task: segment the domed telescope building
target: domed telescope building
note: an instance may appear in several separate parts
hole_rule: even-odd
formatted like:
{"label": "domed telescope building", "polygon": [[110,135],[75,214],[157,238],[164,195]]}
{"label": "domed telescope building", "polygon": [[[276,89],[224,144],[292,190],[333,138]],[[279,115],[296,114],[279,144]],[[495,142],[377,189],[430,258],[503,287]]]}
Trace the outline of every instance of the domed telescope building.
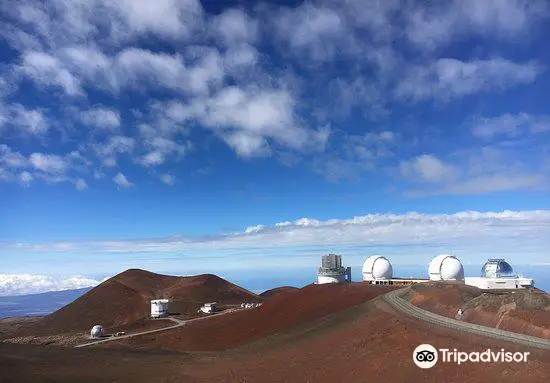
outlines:
{"label": "domed telescope building", "polygon": [[452,255],[446,254],[442,254],[434,258],[430,263],[428,269],[430,280],[435,281],[460,280],[464,280],[464,270],[462,264],[459,259]]}
{"label": "domed telescope building", "polygon": [[515,273],[511,265],[503,259],[489,259],[483,266],[481,270],[481,277],[466,277],[464,282],[468,285],[475,286],[481,289],[495,290],[502,289],[514,289],[534,287],[534,279],[526,278],[520,276]]}
{"label": "domed telescope building", "polygon": [[94,325],[91,330],[90,332],[90,336],[93,338],[100,338],[104,336],[104,327],[101,325]]}
{"label": "domed telescope building", "polygon": [[319,284],[336,283],[351,282],[351,267],[346,268],[342,266],[342,260],[340,255],[332,254],[323,255],[322,260],[322,264],[319,268],[317,273],[318,279],[317,283]]}
{"label": "domed telescope building", "polygon": [[411,285],[417,283],[427,282],[429,279],[413,278],[401,278],[393,277],[393,268],[390,262],[386,257],[375,255],[367,258],[363,265],[362,271],[363,281],[377,285],[391,285],[402,286]]}
{"label": "domed telescope building", "polygon": [[364,282],[365,281],[390,280],[393,275],[393,269],[391,264],[388,259],[382,256],[369,256],[363,265],[362,272]]}

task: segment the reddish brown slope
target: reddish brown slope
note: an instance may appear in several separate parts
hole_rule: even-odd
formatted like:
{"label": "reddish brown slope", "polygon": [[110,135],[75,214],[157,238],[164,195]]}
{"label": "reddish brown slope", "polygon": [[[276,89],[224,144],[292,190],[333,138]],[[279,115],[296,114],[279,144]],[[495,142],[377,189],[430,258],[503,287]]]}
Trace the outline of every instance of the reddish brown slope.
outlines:
{"label": "reddish brown slope", "polygon": [[258,296],[221,278],[208,274],[189,277],[178,277],[157,274],[137,269],[130,269],[113,277],[99,285],[70,304],[55,312],[45,317],[16,336],[35,335],[47,335],[89,330],[94,324],[101,324],[109,331],[120,328],[128,329],[144,323],[150,315],[150,300],[157,298],[168,298],[174,301],[169,310],[188,316],[195,314],[199,305],[209,301],[217,301],[223,304],[232,304],[262,300]]}
{"label": "reddish brown slope", "polygon": [[275,288],[268,290],[267,290],[258,295],[265,299],[270,299],[275,297],[278,296],[287,294],[295,292],[299,290],[300,289],[295,287],[289,286],[283,286]]}
{"label": "reddish brown slope", "polygon": [[468,322],[544,338],[550,339],[550,295],[538,290],[525,289],[506,292],[484,292],[474,287],[458,283],[430,283],[414,286],[408,295],[408,299],[417,306],[448,317],[455,318],[459,309],[463,310],[463,315],[460,319]]}
{"label": "reddish brown slope", "polygon": [[148,312],[148,303],[145,297],[135,290],[114,279],[110,279],[82,296],[72,303],[45,317],[33,326],[24,331],[30,335],[42,335],[63,333],[89,329],[96,324],[101,324],[108,329],[112,327],[127,325],[145,318]]}
{"label": "reddish brown slope", "polygon": [[222,350],[245,344],[265,337],[274,334],[286,332],[298,326],[307,324],[344,309],[364,302],[392,289],[392,287],[375,286],[363,283],[319,285],[311,285],[298,290],[292,294],[281,295],[265,301],[261,307],[238,312],[191,323],[187,326],[169,332],[127,339],[109,345],[106,347],[117,347],[154,348],[178,351],[195,350]]}

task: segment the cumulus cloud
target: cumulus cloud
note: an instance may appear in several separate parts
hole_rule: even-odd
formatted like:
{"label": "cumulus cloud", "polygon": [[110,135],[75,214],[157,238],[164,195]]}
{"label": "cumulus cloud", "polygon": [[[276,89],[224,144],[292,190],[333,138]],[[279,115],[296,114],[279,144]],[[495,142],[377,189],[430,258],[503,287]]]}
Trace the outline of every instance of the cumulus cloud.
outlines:
{"label": "cumulus cloud", "polygon": [[85,173],[88,171],[89,161],[84,158],[80,153],[75,151],[62,155],[35,152],[30,154],[28,157],[6,145],[2,144],[0,147],[0,166],[2,179],[6,181],[18,181],[21,185],[28,186],[36,179],[40,179],[50,183],[71,182],[75,185],[77,189],[81,190],[86,183],[82,178],[75,177],[70,173]]}
{"label": "cumulus cloud", "polygon": [[28,109],[19,104],[15,104],[10,108],[11,114],[11,118],[10,123],[14,126],[21,129],[26,132],[33,135],[46,133],[49,128],[49,124],[48,119],[41,109]]}
{"label": "cumulus cloud", "polygon": [[436,183],[455,178],[458,170],[451,165],[443,162],[433,154],[424,154],[407,161],[401,161],[400,168],[401,172],[405,177],[422,182],[434,182]]}
{"label": "cumulus cloud", "polygon": [[43,52],[32,51],[24,54],[22,60],[20,71],[38,84],[45,86],[61,87],[65,93],[72,96],[84,94],[79,81],[71,72],[70,73],[57,58]]}
{"label": "cumulus cloud", "polygon": [[529,27],[541,20],[547,15],[548,9],[547,3],[543,1],[508,0],[504,1],[496,0],[490,0],[481,2],[474,0],[454,0],[439,3],[429,7],[412,7],[406,15],[407,25],[405,30],[410,41],[419,46],[426,49],[433,49],[441,45],[447,44],[456,39],[474,33],[483,36],[488,36],[505,39],[512,39],[524,36]]}
{"label": "cumulus cloud", "polygon": [[124,174],[120,173],[118,173],[114,178],[113,176],[113,181],[118,185],[123,188],[130,188],[135,186],[134,184],[130,182]]}
{"label": "cumulus cloud", "polygon": [[455,195],[484,194],[515,190],[547,190],[550,186],[550,179],[540,164],[536,168],[528,167],[515,152],[496,147],[482,147],[484,148],[462,152],[452,153],[446,161],[432,154],[421,155],[405,161],[401,161],[399,169],[404,178],[413,183],[414,187],[406,191],[406,195],[414,197],[448,194]]}
{"label": "cumulus cloud", "polygon": [[74,182],[76,189],[80,191],[84,190],[88,188],[88,186],[85,180],[81,178],[79,178],[74,181]]}
{"label": "cumulus cloud", "polygon": [[171,186],[175,184],[176,180],[177,179],[173,176],[169,174],[162,174],[160,177],[161,181],[166,184]]}
{"label": "cumulus cloud", "polygon": [[25,186],[29,186],[32,181],[33,181],[34,177],[29,172],[25,171],[22,171],[18,176],[18,178],[19,182]]}
{"label": "cumulus cloud", "polygon": [[472,135],[488,140],[498,136],[513,137],[528,134],[535,134],[550,131],[550,116],[533,116],[525,113],[512,114],[506,113],[500,116],[490,118],[484,117],[475,118],[471,123]]}
{"label": "cumulus cloud", "polygon": [[[211,135],[223,141],[240,158],[269,157],[287,163],[307,162],[308,167],[333,179],[352,178],[401,153],[395,150],[397,140],[409,150],[416,137],[376,135],[397,128],[371,125],[371,120],[381,121],[414,102],[426,100],[451,101],[488,92],[503,93],[514,86],[531,85],[545,72],[541,62],[534,60],[499,57],[509,50],[481,52],[465,49],[459,59],[440,55],[447,44],[464,39],[511,41],[537,31],[537,23],[549,15],[544,1],[450,1],[439,4],[411,1],[322,0],[289,6],[263,5],[250,9],[230,7],[215,15],[206,13],[198,0],[144,2],[136,0],[71,0],[51,0],[48,4],[35,0],[0,3],[3,22],[0,34],[17,53],[0,71],[0,135],[15,128],[49,148],[35,153],[1,155],[1,180],[18,180],[24,170],[36,180],[72,182],[78,190],[86,187],[85,173],[99,175],[120,162],[139,164],[150,169],[181,160],[193,149],[203,150],[196,135]],[[513,136],[512,130],[546,131],[548,124],[536,118],[528,122],[522,113],[497,120],[480,120],[472,131],[478,137]],[[423,157],[417,152],[410,155],[417,158],[401,168],[402,172],[434,183],[440,172],[448,172],[451,160]],[[359,110],[367,123],[338,141],[333,133]],[[17,86],[33,86],[38,92],[37,103],[23,105],[7,99],[18,92]],[[82,156],[78,167],[67,155],[50,149],[59,137]],[[535,184],[536,171],[516,172],[524,175],[522,185]],[[494,184],[511,187],[501,173],[490,173]],[[73,122],[96,128],[83,133]]]}
{"label": "cumulus cloud", "polygon": [[231,8],[214,18],[212,22],[214,33],[226,44],[230,46],[236,43],[243,42],[253,43],[258,37],[259,30],[258,21],[250,17],[244,10]]}
{"label": "cumulus cloud", "polygon": [[396,97],[410,99],[415,101],[434,98],[446,100],[472,94],[494,90],[502,90],[516,85],[532,83],[541,72],[541,68],[534,62],[519,63],[500,58],[485,60],[462,61],[457,59],[441,58],[427,66],[412,67],[406,76],[396,89]]}
{"label": "cumulus cloud", "polygon": [[91,279],[81,275],[77,275],[65,277],[57,277],[42,275],[20,274],[0,274],[0,296],[8,296],[19,295],[34,294],[52,291],[58,291],[76,289],[95,286],[103,281]]}
{"label": "cumulus cloud", "polygon": [[103,129],[114,129],[119,127],[121,122],[120,113],[116,110],[109,108],[100,107],[96,107],[82,112],[80,116],[81,121],[86,125],[95,127]]}
{"label": "cumulus cloud", "polygon": [[43,172],[48,173],[58,174],[66,172],[69,166],[68,162],[60,156],[54,154],[32,153],[29,158],[29,161],[34,168]]}
{"label": "cumulus cloud", "polygon": [[331,8],[319,6],[307,2],[294,9],[283,9],[277,16],[274,21],[276,30],[283,41],[287,42],[291,51],[309,55],[315,61],[331,60],[337,54],[353,48],[345,37],[353,36],[347,29],[346,20],[335,10]]}
{"label": "cumulus cloud", "polygon": [[136,143],[136,139],[125,136],[115,135],[109,137],[106,142],[92,144],[93,149],[103,165],[110,167],[116,166],[117,155],[122,154],[127,154],[132,153],[135,147]]}

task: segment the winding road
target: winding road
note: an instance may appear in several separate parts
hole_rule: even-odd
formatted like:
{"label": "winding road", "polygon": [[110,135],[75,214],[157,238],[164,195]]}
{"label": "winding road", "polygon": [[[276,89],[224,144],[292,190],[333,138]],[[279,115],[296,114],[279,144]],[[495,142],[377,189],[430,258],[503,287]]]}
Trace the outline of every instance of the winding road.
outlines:
{"label": "winding road", "polygon": [[511,342],[520,345],[550,350],[550,340],[507,331],[500,329],[488,327],[461,321],[446,317],[420,308],[402,298],[402,295],[407,292],[409,288],[406,288],[392,291],[384,295],[384,300],[388,303],[395,309],[419,320],[440,326],[484,336],[491,338]]}
{"label": "winding road", "polygon": [[112,336],[107,338],[81,344],[74,346],[77,348],[85,347],[118,340],[144,335],[170,330],[183,326],[189,323],[202,320],[206,320],[210,318],[222,315],[226,315],[234,312],[247,309],[234,308],[232,309],[228,309],[221,312],[209,315],[210,316],[196,318],[187,320],[183,320],[172,317],[160,318],[155,320],[170,320],[176,324],[165,327],[157,329],[123,335],[121,336]]}
{"label": "winding road", "polygon": [[151,330],[119,336],[114,336],[104,339],[99,340],[77,345],[74,347],[78,348],[90,346],[108,342],[137,336],[155,333],[168,330],[177,328],[185,325],[186,321],[182,320],[172,317],[163,318],[158,320],[170,320],[176,324],[169,326],[157,329]]}

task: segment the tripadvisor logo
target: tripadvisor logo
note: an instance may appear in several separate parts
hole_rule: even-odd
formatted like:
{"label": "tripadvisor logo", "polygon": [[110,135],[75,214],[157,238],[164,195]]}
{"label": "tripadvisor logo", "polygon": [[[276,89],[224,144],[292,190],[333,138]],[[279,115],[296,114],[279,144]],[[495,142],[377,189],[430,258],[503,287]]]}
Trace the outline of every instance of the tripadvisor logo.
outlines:
{"label": "tripadvisor logo", "polygon": [[529,352],[507,352],[503,349],[496,352],[488,349],[482,352],[462,352],[455,349],[437,349],[428,343],[417,346],[413,353],[413,360],[416,365],[421,368],[426,369],[433,367],[440,359],[442,362],[459,364],[470,362],[476,363],[480,362],[484,363],[513,362],[527,362],[528,358]]}

